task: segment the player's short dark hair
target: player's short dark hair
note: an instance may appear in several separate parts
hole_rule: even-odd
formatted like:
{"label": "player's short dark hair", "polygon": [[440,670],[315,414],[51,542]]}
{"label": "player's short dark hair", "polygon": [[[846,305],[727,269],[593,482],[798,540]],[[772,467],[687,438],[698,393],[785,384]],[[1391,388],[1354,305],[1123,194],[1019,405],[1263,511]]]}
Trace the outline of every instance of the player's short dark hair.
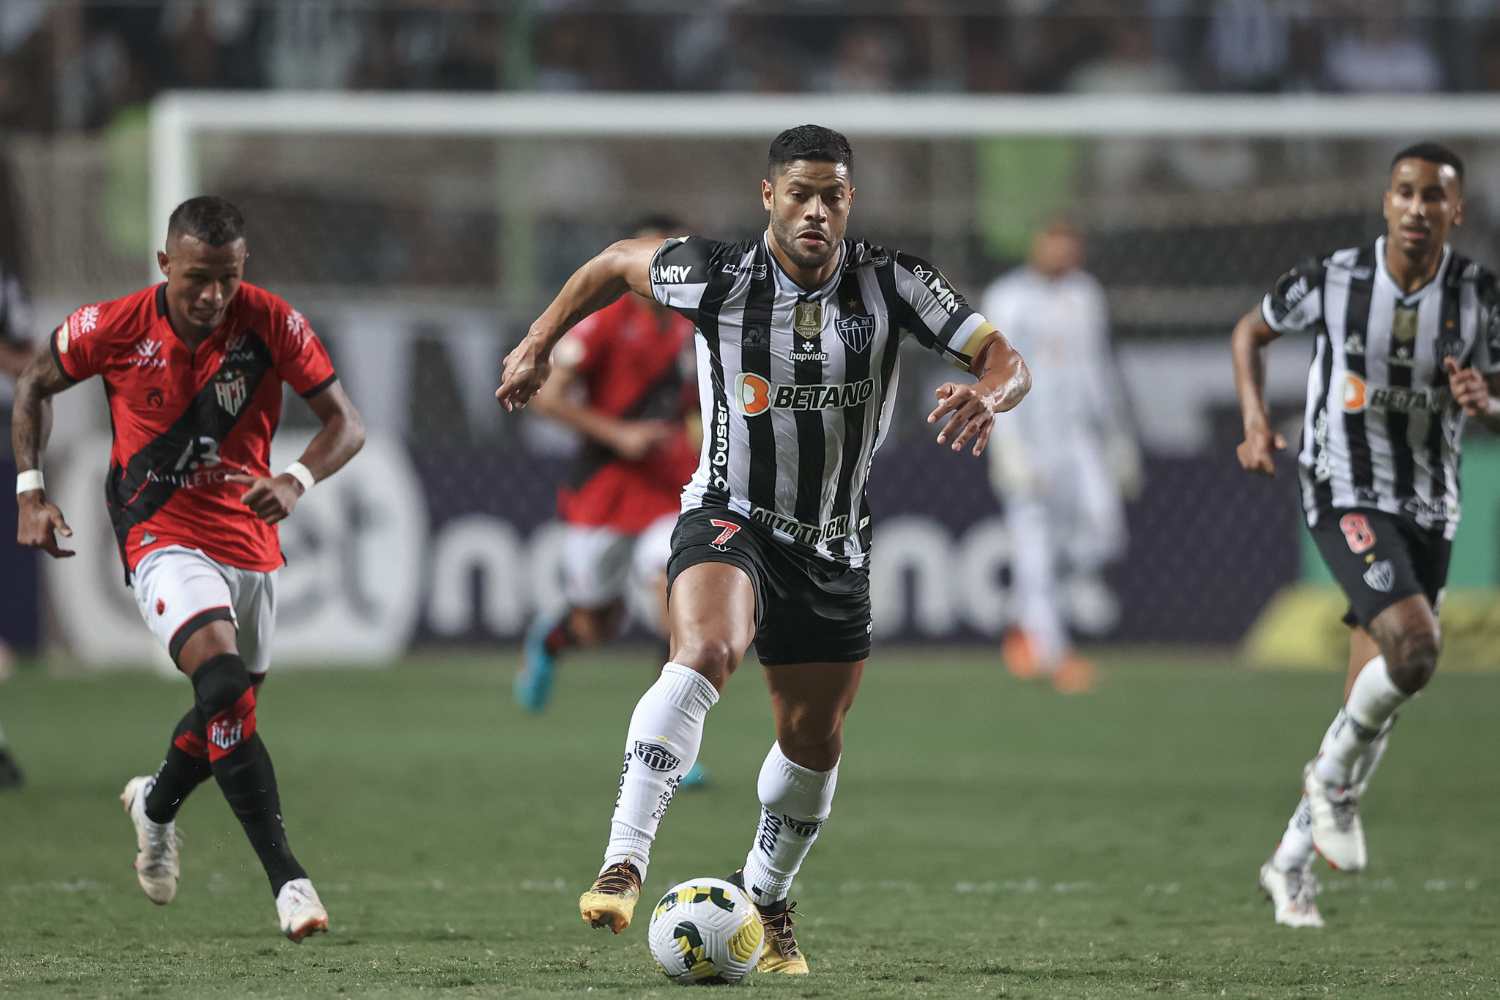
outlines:
{"label": "player's short dark hair", "polygon": [[786,165],[797,160],[819,161],[845,165],[852,172],[853,152],[848,140],[842,133],[825,127],[808,124],[790,128],[780,133],[770,144],[768,159],[768,177]]}
{"label": "player's short dark hair", "polygon": [[1449,147],[1433,141],[1423,141],[1408,146],[1397,152],[1392,159],[1390,165],[1392,171],[1401,160],[1413,158],[1453,167],[1461,187],[1464,180],[1465,169],[1462,159]]}
{"label": "player's short dark hair", "polygon": [[678,235],[685,234],[688,230],[680,219],[668,213],[658,213],[647,214],[637,218],[627,230],[630,234],[636,234],[644,232],[658,232],[668,235]]}
{"label": "player's short dark hair", "polygon": [[245,237],[245,221],[242,213],[235,205],[221,197],[208,195],[191,198],[177,206],[170,216],[167,234],[168,241],[183,235],[191,236],[213,247],[222,246]]}

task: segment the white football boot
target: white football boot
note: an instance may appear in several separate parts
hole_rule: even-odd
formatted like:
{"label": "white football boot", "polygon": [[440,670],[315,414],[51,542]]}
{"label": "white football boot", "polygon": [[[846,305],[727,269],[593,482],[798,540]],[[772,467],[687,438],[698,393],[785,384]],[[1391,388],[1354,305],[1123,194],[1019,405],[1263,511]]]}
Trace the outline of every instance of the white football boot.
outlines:
{"label": "white football boot", "polygon": [[1367,866],[1367,848],[1358,809],[1359,796],[1356,788],[1330,786],[1317,777],[1313,765],[1309,762],[1304,773],[1304,791],[1308,799],[1311,818],[1311,834],[1315,848],[1331,867],[1344,872],[1360,872]]}
{"label": "white football boot", "polygon": [[277,894],[276,903],[281,930],[292,942],[299,943],[308,935],[327,932],[329,925],[328,914],[310,880],[305,877],[288,881]]}
{"label": "white football boot", "polygon": [[174,822],[159,824],[149,819],[145,811],[145,800],[154,783],[153,776],[137,776],[128,781],[120,796],[120,801],[135,828],[138,852],[134,864],[140,886],[150,900],[159,905],[169,904],[175,896],[180,872],[179,839]]}
{"label": "white football boot", "polygon": [[1281,871],[1269,860],[1260,868],[1259,885],[1274,906],[1275,922],[1279,925],[1296,928],[1321,928],[1325,925],[1314,900],[1320,887],[1309,865],[1290,871]]}

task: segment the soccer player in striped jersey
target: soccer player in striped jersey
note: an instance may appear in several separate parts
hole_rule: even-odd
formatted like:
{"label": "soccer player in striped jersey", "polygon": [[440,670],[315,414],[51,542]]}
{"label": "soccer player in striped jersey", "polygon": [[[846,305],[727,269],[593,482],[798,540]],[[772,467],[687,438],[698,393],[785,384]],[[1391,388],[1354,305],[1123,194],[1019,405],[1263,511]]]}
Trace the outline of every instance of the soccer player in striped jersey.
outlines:
{"label": "soccer player in striped jersey", "polygon": [[629,290],[676,309],[695,323],[704,440],[697,472],[684,490],[669,569],[670,659],[632,714],[604,868],[579,904],[585,922],[620,933],[631,921],[660,821],[699,750],[706,715],[753,640],[770,689],[776,735],[758,778],[759,819],[743,869],[735,874],[759,908],[769,941],[761,970],[797,974],[809,969],[794,936],[787,892],[830,810],[842,747],[842,722],[854,699],[870,647],[869,512],[864,496],[871,460],[893,412],[899,339],[909,335],[979,379],[942,384],[931,414],[941,446],[982,454],[997,414],[1018,405],[1031,383],[1024,361],[931,263],[907,254],[843,237],[854,196],[851,148],[839,132],[811,125],[786,130],[773,141],[760,194],[770,225],[757,239],[734,243],[691,237],[617,242],[576,272],[507,360],[497,398],[508,409],[527,403],[549,376],[551,349],[568,328]]}
{"label": "soccer player in striped jersey", "polygon": [[1349,600],[1350,652],[1344,700],[1304,773],[1304,794],[1260,878],[1280,925],[1322,927],[1310,865],[1315,850],[1337,870],[1358,871],[1366,866],[1367,850],[1358,808],[1402,704],[1426,686],[1436,669],[1440,644],[1438,611],[1459,516],[1459,449],[1466,416],[1500,431],[1500,301],[1494,273],[1448,247],[1449,232],[1462,221],[1464,169],[1460,157],[1442,145],[1426,142],[1404,148],[1393,157],[1383,203],[1387,234],[1374,242],[1303,262],[1290,270],[1236,326],[1231,341],[1245,436],[1237,454],[1244,470],[1274,476],[1274,455],[1287,444],[1270,426],[1263,394],[1265,345],[1285,333],[1314,339],[1298,464],[1302,506],[1315,543]]}

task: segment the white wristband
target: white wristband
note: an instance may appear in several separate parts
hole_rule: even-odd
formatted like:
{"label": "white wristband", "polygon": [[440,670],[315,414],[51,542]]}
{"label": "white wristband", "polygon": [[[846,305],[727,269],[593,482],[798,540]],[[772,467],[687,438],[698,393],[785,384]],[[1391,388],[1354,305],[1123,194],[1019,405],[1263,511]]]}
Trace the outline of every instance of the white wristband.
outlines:
{"label": "white wristband", "polygon": [[44,485],[43,473],[39,470],[34,469],[21,472],[17,475],[16,490],[17,496],[26,492],[44,490]]}
{"label": "white wristband", "polygon": [[304,493],[312,489],[316,481],[312,473],[301,462],[295,461],[287,466],[283,473],[290,475],[300,483]]}

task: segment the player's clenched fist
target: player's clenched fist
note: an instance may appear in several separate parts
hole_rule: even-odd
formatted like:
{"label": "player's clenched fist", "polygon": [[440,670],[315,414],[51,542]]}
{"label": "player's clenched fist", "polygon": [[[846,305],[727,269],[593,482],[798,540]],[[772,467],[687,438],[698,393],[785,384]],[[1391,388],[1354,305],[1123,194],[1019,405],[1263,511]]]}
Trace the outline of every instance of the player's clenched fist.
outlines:
{"label": "player's clenched fist", "polygon": [[1455,358],[1449,356],[1444,359],[1444,366],[1448,376],[1450,390],[1455,400],[1467,415],[1482,418],[1490,413],[1491,401],[1487,381],[1480,372],[1472,368],[1461,368]]}
{"label": "player's clenched fist", "polygon": [[1259,428],[1247,433],[1245,439],[1237,447],[1237,455],[1242,468],[1247,471],[1260,473],[1271,477],[1275,476],[1274,454],[1278,451],[1284,450],[1287,445],[1285,437],[1266,428]]}
{"label": "player's clenched fist", "polygon": [[548,378],[551,368],[547,349],[528,335],[504,359],[501,384],[494,395],[507,412],[524,407],[539,390]]}
{"label": "player's clenched fist", "polygon": [[303,491],[302,485],[290,474],[284,473],[275,477],[256,477],[239,474],[226,475],[226,481],[245,484],[249,487],[240,499],[257,517],[269,524],[275,524],[289,516],[295,507]]}
{"label": "player's clenched fist", "polygon": [[973,442],[972,454],[976,456],[982,454],[993,430],[995,411],[986,395],[974,384],[962,384],[949,382],[938,387],[936,393],[939,403],[927,418],[927,423],[934,423],[947,414],[948,419],[936,439],[939,444],[951,444],[952,450],[959,451],[969,442]]}
{"label": "player's clenched fist", "polygon": [[19,509],[17,541],[22,546],[40,549],[55,558],[72,557],[76,552],[60,548],[56,534],[71,538],[72,530],[67,524],[59,508],[51,502],[43,499],[40,491],[23,493],[18,496]]}

